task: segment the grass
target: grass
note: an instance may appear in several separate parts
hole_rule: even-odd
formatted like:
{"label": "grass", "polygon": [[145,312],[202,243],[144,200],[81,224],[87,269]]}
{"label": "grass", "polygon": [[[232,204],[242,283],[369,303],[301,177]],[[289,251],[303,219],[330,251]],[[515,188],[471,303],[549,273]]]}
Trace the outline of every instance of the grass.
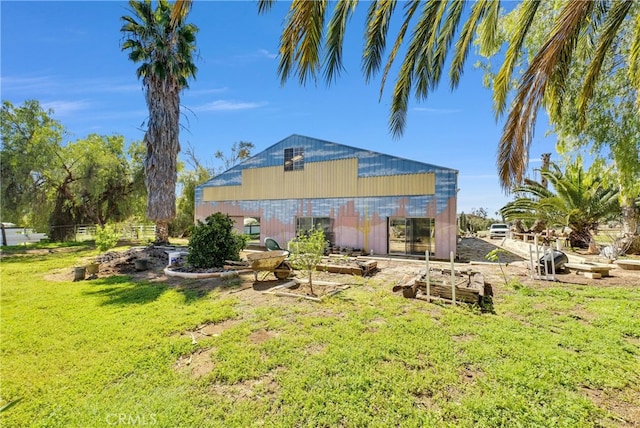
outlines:
{"label": "grass", "polygon": [[[512,286],[500,289],[494,299],[495,313],[483,313],[474,308],[442,306],[401,298],[389,292],[391,287],[374,279],[364,280],[321,304],[269,296],[264,304],[252,304],[257,292],[251,290],[230,294],[225,288],[206,292],[189,287],[173,287],[161,282],[134,282],[126,276],[79,282],[55,282],[45,279],[48,273],[71,268],[81,259],[95,254],[95,250],[79,248],[74,252],[8,256],[1,261],[0,406],[17,399],[22,400],[0,414],[1,426],[116,426],[139,425],[170,426],[449,426],[462,427],[529,426],[619,426],[631,424],[640,407],[640,297],[637,288],[598,288],[574,285]],[[202,324],[229,322],[222,334],[193,340],[183,333]],[[192,376],[189,367],[176,368],[176,362],[190,355],[204,355],[209,369],[199,377]],[[254,339],[263,332],[264,340]]]}

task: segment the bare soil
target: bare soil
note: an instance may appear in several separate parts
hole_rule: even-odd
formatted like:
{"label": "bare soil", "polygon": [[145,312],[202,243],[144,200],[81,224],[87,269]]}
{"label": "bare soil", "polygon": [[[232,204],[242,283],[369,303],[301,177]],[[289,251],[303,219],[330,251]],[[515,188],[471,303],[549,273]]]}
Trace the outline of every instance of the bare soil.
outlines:
{"label": "bare soil", "polygon": [[[201,289],[203,293],[210,289],[220,286],[224,282],[216,278],[187,281],[176,278],[167,278],[163,271],[168,263],[168,252],[175,248],[147,246],[133,248],[120,252],[108,252],[87,262],[96,261],[100,263],[98,278],[120,275],[127,275],[139,280],[167,281],[168,284],[184,288]],[[455,264],[457,270],[469,270],[482,273],[486,281],[495,288],[505,284],[505,279],[516,277],[524,284],[538,286],[551,285],[552,282],[532,279],[529,270],[529,261],[520,255],[509,252],[500,255],[500,264],[487,261],[486,254],[499,246],[499,240],[493,240],[477,238],[463,238],[458,245],[458,257]],[[395,285],[404,284],[425,269],[425,260],[392,257],[374,257],[377,262],[377,270],[372,278],[389,283],[389,290]],[[571,284],[601,286],[640,286],[640,271],[626,270],[616,267],[610,270],[610,276],[597,279],[593,279],[568,271],[561,271],[556,273],[556,282]],[[235,283],[234,290],[243,290],[266,291],[285,282],[276,279],[271,273],[263,281],[255,281],[252,273],[239,276],[243,284]],[[335,282],[343,284],[355,281],[351,275],[316,272],[313,277],[318,280]],[[49,274],[48,279],[56,281],[73,281],[73,267]],[[577,255],[589,261],[602,262],[601,258],[580,250],[571,252],[564,250],[568,254]],[[148,259],[148,269],[144,271],[135,270],[136,259]],[[450,268],[450,261],[431,261],[429,265],[433,268]],[[308,285],[302,285],[291,292],[309,294]],[[322,293],[322,287],[314,287],[315,294]],[[297,272],[297,277],[304,281],[303,273]]]}

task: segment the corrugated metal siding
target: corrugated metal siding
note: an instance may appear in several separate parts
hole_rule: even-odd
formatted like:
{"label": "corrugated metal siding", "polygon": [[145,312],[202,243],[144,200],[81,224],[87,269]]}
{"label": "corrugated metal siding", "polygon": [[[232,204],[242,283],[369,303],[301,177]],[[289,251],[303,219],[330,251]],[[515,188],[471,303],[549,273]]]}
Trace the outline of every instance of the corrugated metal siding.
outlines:
{"label": "corrugated metal siding", "polygon": [[[367,244],[377,253],[385,253],[387,246],[387,217],[419,217],[436,218],[436,255],[446,259],[450,250],[455,251],[457,170],[410,160],[294,134],[277,143],[251,158],[196,188],[196,218],[202,218],[219,210],[235,216],[260,217],[262,237],[272,235],[283,242],[295,237],[295,217],[300,216],[312,216],[329,217],[335,220],[336,238],[350,246]],[[304,148],[304,171],[284,171],[284,151],[288,148]]]}
{"label": "corrugated metal siding", "polygon": [[358,159],[352,158],[331,161],[306,163],[303,170],[285,171],[282,166],[247,169],[242,170],[241,186],[212,186],[204,188],[204,201],[250,200],[317,198],[426,195],[435,193],[435,175],[431,173],[424,173],[370,177],[358,177]]}

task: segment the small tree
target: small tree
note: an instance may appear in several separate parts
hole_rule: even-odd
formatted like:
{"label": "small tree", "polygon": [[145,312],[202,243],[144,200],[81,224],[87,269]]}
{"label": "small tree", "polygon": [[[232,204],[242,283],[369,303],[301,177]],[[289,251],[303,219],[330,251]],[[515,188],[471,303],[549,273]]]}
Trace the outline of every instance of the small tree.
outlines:
{"label": "small tree", "polygon": [[187,262],[193,266],[199,268],[223,267],[225,260],[239,260],[239,253],[246,245],[246,238],[233,230],[233,221],[228,215],[218,212],[206,218],[205,222],[199,221],[193,230],[189,242],[189,253],[187,257]]}
{"label": "small tree", "polygon": [[508,254],[505,250],[500,248],[496,248],[491,251],[485,255],[485,259],[491,262],[497,262],[501,271],[505,284],[508,285],[509,281],[503,268],[502,263],[500,259],[500,255]]}
{"label": "small tree", "polygon": [[119,239],[119,234],[114,225],[107,224],[103,226],[98,225],[96,228],[96,235],[95,240],[96,246],[99,251],[104,252],[116,246]]}
{"label": "small tree", "polygon": [[296,239],[290,242],[289,247],[291,249],[290,262],[295,269],[307,271],[310,290],[311,295],[315,295],[312,283],[312,275],[323,256],[326,244],[324,231],[320,228],[307,231],[299,234]]}

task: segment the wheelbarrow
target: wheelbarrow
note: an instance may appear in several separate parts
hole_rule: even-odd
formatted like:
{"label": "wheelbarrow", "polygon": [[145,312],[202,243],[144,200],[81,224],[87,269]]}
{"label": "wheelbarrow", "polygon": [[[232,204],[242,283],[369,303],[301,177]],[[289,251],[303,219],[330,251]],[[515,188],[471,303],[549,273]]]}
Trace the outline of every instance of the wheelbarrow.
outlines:
{"label": "wheelbarrow", "polygon": [[256,281],[259,281],[258,276],[258,272],[264,272],[260,280],[263,281],[269,273],[273,273],[277,279],[285,279],[289,277],[293,270],[290,264],[285,260],[289,253],[288,251],[282,250],[278,250],[274,251],[251,253],[247,254],[247,258],[251,265],[254,275]]}

